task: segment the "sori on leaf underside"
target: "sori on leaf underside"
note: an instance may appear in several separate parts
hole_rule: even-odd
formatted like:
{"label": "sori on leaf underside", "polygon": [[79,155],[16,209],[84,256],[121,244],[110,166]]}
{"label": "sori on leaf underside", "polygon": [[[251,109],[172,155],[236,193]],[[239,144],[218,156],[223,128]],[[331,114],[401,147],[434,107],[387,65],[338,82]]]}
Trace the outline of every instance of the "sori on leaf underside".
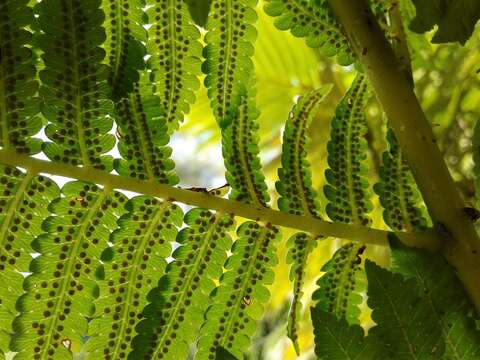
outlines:
{"label": "sori on leaf underside", "polygon": [[[300,95],[285,124],[277,193],[269,190],[260,158],[259,129],[253,60],[258,5],[256,0],[212,0],[204,28],[200,30],[188,10],[196,7],[191,1],[95,0],[1,0],[0,5],[0,277],[7,286],[0,288],[0,360],[11,355],[16,359],[205,359],[242,358],[246,354],[270,299],[269,286],[274,282],[279,246],[284,246],[280,226],[299,229],[285,242],[294,292],[286,330],[298,354],[302,352],[299,337],[307,263],[317,244],[331,237],[347,238],[321,270],[311,312],[315,331],[315,352],[321,358],[461,359],[478,359],[480,342],[465,293],[452,270],[442,259],[402,245],[396,238],[436,241],[413,177],[391,129],[376,190],[389,231],[371,228],[372,190],[368,180],[369,155],[365,109],[372,93],[366,75],[355,70],[355,78],[332,116],[323,203],[314,187],[316,167],[309,162],[310,132],[332,87],[328,84]],[[211,109],[220,129],[227,187],[208,193],[179,188],[169,141],[193,105],[202,73]],[[342,28],[326,1],[267,0],[264,7],[280,30],[288,30],[342,65],[352,64],[356,58]],[[393,261],[390,272],[365,259],[367,243],[388,245],[389,236]],[[360,310],[366,294],[376,326],[364,338]],[[71,178],[60,187],[52,177],[58,174]],[[278,199],[278,210],[272,209],[271,199]],[[136,191],[137,195],[128,197],[122,190]],[[186,212],[182,203],[193,206]]]}

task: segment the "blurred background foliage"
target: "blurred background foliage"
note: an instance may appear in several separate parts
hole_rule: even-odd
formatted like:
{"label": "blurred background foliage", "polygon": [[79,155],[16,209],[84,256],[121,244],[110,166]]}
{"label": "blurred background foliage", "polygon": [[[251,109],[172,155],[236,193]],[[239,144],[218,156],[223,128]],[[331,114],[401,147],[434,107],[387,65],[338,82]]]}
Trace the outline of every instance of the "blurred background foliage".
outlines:
{"label": "blurred background foliage", "polygon": [[[431,123],[439,145],[466,202],[473,205],[475,201],[473,178],[472,140],[474,124],[480,115],[480,30],[478,24],[474,34],[464,47],[459,44],[430,44],[434,31],[421,35],[408,31],[408,25],[415,15],[415,9],[409,1],[402,0],[400,9],[391,8],[388,1],[374,1],[379,19],[385,26],[390,25],[387,35],[395,48],[402,27],[408,40],[416,93]],[[266,15],[260,2],[258,9],[259,18],[257,25],[258,35],[254,60],[257,82],[257,103],[261,113],[259,118],[262,160],[269,187],[273,191],[280,162],[282,130],[291,108],[299,95],[325,84],[332,83],[334,87],[310,129],[311,140],[310,157],[314,178],[314,185],[318,191],[321,204],[323,199],[324,171],[326,167],[326,145],[329,139],[329,125],[337,103],[354,77],[354,67],[343,67],[335,64],[335,60],[321,56],[315,49],[307,47],[303,39],[294,38],[290,33],[277,30],[273,24],[274,20]],[[297,356],[290,341],[286,335],[286,320],[291,299],[291,285],[288,279],[288,268],[285,264],[285,242],[277,249],[280,262],[276,269],[276,281],[271,287],[272,298],[247,359],[313,359],[313,339],[309,311],[309,302],[322,266],[340,244],[339,239],[329,239],[321,242],[310,258],[305,285],[304,312],[299,341],[302,354]],[[205,90],[202,86],[197,95],[197,100],[181,129],[174,137],[172,143],[177,170],[182,181],[181,186],[213,187],[222,186],[225,182],[219,130],[210,109]],[[386,146],[384,118],[378,105],[373,98],[367,112],[369,131],[368,136],[371,186],[377,182],[382,153]],[[388,254],[385,248],[372,247],[367,255],[379,263],[388,264]],[[376,206],[373,226],[379,228],[383,227],[377,198],[372,189],[372,201]],[[370,323],[368,309],[364,309],[363,322],[367,329]],[[275,192],[271,191],[272,207],[276,208]],[[394,24],[402,17],[400,28]],[[284,230],[284,239],[288,238],[288,230]]]}

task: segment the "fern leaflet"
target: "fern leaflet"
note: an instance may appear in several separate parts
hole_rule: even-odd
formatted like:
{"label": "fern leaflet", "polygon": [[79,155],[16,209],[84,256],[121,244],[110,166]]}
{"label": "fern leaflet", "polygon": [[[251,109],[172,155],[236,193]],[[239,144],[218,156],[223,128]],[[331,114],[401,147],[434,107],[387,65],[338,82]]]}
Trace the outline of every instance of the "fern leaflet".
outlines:
{"label": "fern leaflet", "polygon": [[181,245],[173,254],[175,261],[168,266],[166,275],[162,277],[156,289],[149,294],[148,298],[151,302],[145,309],[144,314],[147,319],[138,326],[139,335],[135,340],[135,351],[131,354],[131,359],[180,359],[187,358],[189,353],[189,345],[196,340],[198,329],[203,321],[203,315],[209,303],[209,294],[215,288],[214,280],[218,280],[222,272],[222,266],[226,258],[226,251],[231,247],[231,240],[228,234],[234,224],[230,215],[214,214],[207,210],[197,208],[189,211],[185,216],[184,222],[189,226],[185,228],[177,235],[177,242]]}
{"label": "fern leaflet", "polygon": [[118,149],[123,159],[115,159],[115,168],[120,175],[133,177],[142,180],[152,180],[171,185],[178,184],[178,176],[173,172],[174,162],[170,159],[171,149],[167,145],[169,141],[168,130],[159,98],[153,94],[153,90],[148,84],[148,78],[146,73],[142,73],[140,82],[133,84],[133,91],[116,104],[115,110],[119,140]]}
{"label": "fern leaflet", "polygon": [[232,189],[229,198],[253,204],[258,207],[265,207],[269,200],[265,178],[261,170],[261,163],[259,158],[258,137],[258,124],[255,122],[258,117],[258,111],[255,106],[255,102],[254,98],[248,95],[241,96],[241,103],[236,113],[234,118],[222,131],[222,149],[226,170],[226,179]]}
{"label": "fern leaflet", "polygon": [[[286,123],[283,136],[282,159],[282,167],[279,171],[279,180],[276,184],[277,191],[281,196],[278,203],[280,210],[293,214],[310,216],[320,218],[320,210],[316,199],[317,195],[312,187],[312,183],[310,164],[306,158],[309,141],[308,131],[311,123],[318,113],[319,106],[332,87],[328,86],[318,90],[312,91],[301,97],[298,101]],[[304,268],[310,253],[316,245],[316,238],[310,234],[302,233],[297,233],[290,238],[287,243],[288,250],[287,263],[291,264],[290,279],[294,285],[294,294],[287,328],[289,337],[293,342],[298,355],[300,351],[297,339],[297,322],[302,310],[301,298],[303,294],[302,289],[304,278]]]}
{"label": "fern leaflet", "polygon": [[471,307],[468,297],[453,270],[443,259],[434,257],[430,254],[420,250],[407,247],[396,240],[390,242],[392,250],[392,271],[399,273],[407,279],[415,279],[421,295],[426,301],[430,309],[430,316],[440,323],[441,335],[445,343],[445,353],[443,358],[451,360],[466,359],[475,359],[480,357],[480,334],[475,327],[475,322],[470,316]]}
{"label": "fern leaflet", "polygon": [[409,167],[401,152],[392,130],[388,130],[387,137],[389,148],[383,155],[383,162],[380,173],[381,182],[375,185],[374,189],[379,196],[382,205],[384,209],[383,216],[385,223],[395,230],[402,231],[411,231],[421,228],[426,227],[427,223],[425,217],[427,212],[420,205],[421,199]]}
{"label": "fern leaflet", "polygon": [[[358,74],[354,80],[350,88],[340,102],[336,109],[335,115],[331,123],[331,139],[327,145],[328,153],[328,163],[330,167],[325,173],[328,184],[323,189],[329,202],[326,208],[328,216],[334,221],[369,225],[371,221],[367,214],[372,207],[367,194],[368,183],[366,173],[366,161],[367,145],[364,137],[366,130],[364,108],[369,97],[369,93],[366,79],[364,75]],[[313,296],[324,305],[323,310],[332,312],[339,317],[345,316],[350,323],[357,323],[359,312],[358,306],[361,301],[359,293],[364,285],[364,277],[360,266],[361,260],[360,256],[366,248],[360,244],[348,244],[336,252],[334,256],[322,269],[326,274],[319,279],[318,284],[321,288]]]}
{"label": "fern leaflet", "polygon": [[386,355],[395,359],[440,359],[444,351],[444,341],[441,336],[441,328],[439,322],[430,316],[429,306],[424,298],[420,297],[414,280],[405,281],[400,275],[391,273],[381,268],[374,263],[367,260],[365,265],[368,281],[368,305],[373,309],[372,318],[378,326],[370,330],[370,334],[380,337],[385,346]]}
{"label": "fern leaflet", "polygon": [[385,357],[385,350],[380,338],[370,334],[365,338],[363,329],[358,325],[351,325],[344,319],[338,319],[334,314],[324,311],[318,305],[314,308],[311,308],[311,315],[314,328],[315,342],[315,352],[319,359],[330,360],[345,360],[380,359]]}
{"label": "fern leaflet", "polygon": [[145,64],[143,59],[146,53],[143,43],[147,41],[146,31],[142,26],[147,23],[147,17],[143,10],[145,4],[144,0],[107,0],[102,2],[102,9],[105,14],[104,26],[106,33],[106,38],[103,44],[106,54],[106,61],[110,68],[110,73],[108,77],[108,81],[110,85],[113,98],[117,100],[128,94],[132,89],[133,84],[138,80],[138,70],[144,68]]}
{"label": "fern leaflet", "polygon": [[0,147],[5,149],[13,148],[20,153],[34,154],[40,151],[41,141],[30,137],[37,133],[42,127],[41,119],[37,115],[39,111],[37,93],[38,85],[36,78],[36,70],[34,66],[32,50],[25,46],[31,41],[32,34],[24,28],[31,25],[34,19],[32,10],[28,5],[28,0],[15,1],[10,0],[0,3],[0,137]]}
{"label": "fern leaflet", "polygon": [[14,330],[19,333],[12,341],[12,349],[19,352],[15,359],[64,359],[70,355],[71,348],[78,349],[82,342],[82,338],[87,332],[87,322],[85,317],[92,314],[92,300],[96,286],[94,269],[100,264],[100,254],[106,246],[111,231],[116,228],[117,217],[123,213],[124,196],[107,188],[102,189],[90,184],[76,181],[65,184],[62,190],[62,196],[50,204],[48,210],[55,215],[46,219],[41,227],[47,232],[36,238],[32,245],[41,255],[31,262],[30,270],[33,274],[26,279],[25,286],[27,293],[20,298],[18,305],[21,313],[14,323]]}
{"label": "fern leaflet", "polygon": [[205,323],[201,330],[201,337],[198,343],[197,359],[215,359],[215,354],[219,348],[223,348],[238,358],[242,358],[242,353],[248,346],[256,328],[256,321],[260,318],[264,311],[263,307],[271,295],[265,286],[273,282],[274,274],[271,268],[276,264],[275,244],[279,233],[278,229],[260,225],[254,222],[248,221],[240,226],[237,231],[237,238],[232,249],[232,255],[224,265],[226,272],[220,277],[220,286],[213,291],[212,298],[213,305],[207,310]]}
{"label": "fern leaflet", "polygon": [[189,107],[195,100],[194,91],[198,89],[199,83],[197,76],[201,71],[201,44],[199,43],[200,33],[194,25],[188,10],[187,0],[169,0],[161,1],[147,0],[148,9],[147,13],[149,20],[153,24],[148,31],[147,51],[151,56],[148,61],[148,65],[152,72],[152,81],[156,87],[155,94],[161,99],[167,126],[172,130],[178,128],[178,124],[184,120],[184,116],[189,112]]}
{"label": "fern leaflet", "polygon": [[358,306],[362,301],[362,296],[358,293],[366,289],[365,277],[361,267],[361,256],[365,249],[365,246],[359,246],[353,243],[348,243],[336,251],[333,257],[321,268],[325,273],[318,281],[319,288],[313,293],[312,299],[318,301],[318,307],[324,311],[330,312],[340,319],[345,318],[351,324],[355,324],[359,323],[360,310]]}
{"label": "fern leaflet", "polygon": [[318,48],[326,56],[332,56],[337,55],[337,60],[340,65],[350,65],[354,60],[354,54],[345,36],[342,27],[337,21],[325,0],[315,2],[307,0],[267,0],[265,7],[265,12],[269,15],[275,18],[275,26],[280,30],[290,30],[293,35],[297,37],[305,37],[307,45],[313,48]]}
{"label": "fern leaflet", "polygon": [[[96,168],[110,170],[112,166],[112,157],[103,155],[114,147],[115,141],[114,137],[107,133],[112,127],[112,120],[109,116],[112,112],[113,106],[109,96],[107,80],[109,68],[101,63],[104,58],[104,51],[99,47],[105,39],[105,33],[101,27],[104,16],[99,8],[100,0],[45,0],[38,4],[39,10],[39,21],[43,34],[39,36],[39,42],[46,68],[39,73],[42,83],[40,94],[43,99],[42,113],[50,121],[45,130],[46,135],[54,142],[45,143],[42,149],[51,160],[78,165],[92,166]],[[59,21],[52,21],[53,17]]]}
{"label": "fern leaflet", "polygon": [[23,294],[23,285],[24,278],[21,273],[28,272],[31,259],[30,253],[34,253],[30,243],[42,233],[41,226],[42,220],[48,216],[47,206],[51,200],[58,196],[59,190],[54,182],[43,176],[37,176],[31,173],[24,173],[15,168],[0,165],[0,275],[6,285],[0,295],[0,354],[7,352],[12,331],[12,322],[17,313],[15,303],[19,296]]}
{"label": "fern leaflet", "polygon": [[205,81],[214,114],[221,127],[227,126],[236,115],[237,109],[240,105],[244,89],[249,88],[252,83],[253,64],[251,58],[254,52],[253,42],[256,38],[256,30],[252,24],[258,19],[254,8],[258,0],[212,0],[210,14],[207,21],[206,47],[204,49],[204,56],[206,60],[203,65],[203,70],[207,75]]}
{"label": "fern leaflet", "polygon": [[86,350],[92,358],[102,358],[111,359],[126,358],[131,349],[131,343],[135,335],[135,328],[142,317],[142,309],[146,305],[148,292],[153,289],[166,266],[165,258],[169,257],[171,250],[171,244],[177,233],[177,227],[182,225],[182,210],[176,205],[147,196],[139,196],[130,199],[126,205],[128,213],[122,216],[118,221],[119,228],[113,232],[111,239],[113,246],[105,250],[102,255],[104,262],[102,267],[99,297],[95,302],[96,311],[95,318],[89,326],[89,333],[91,337],[87,344]]}

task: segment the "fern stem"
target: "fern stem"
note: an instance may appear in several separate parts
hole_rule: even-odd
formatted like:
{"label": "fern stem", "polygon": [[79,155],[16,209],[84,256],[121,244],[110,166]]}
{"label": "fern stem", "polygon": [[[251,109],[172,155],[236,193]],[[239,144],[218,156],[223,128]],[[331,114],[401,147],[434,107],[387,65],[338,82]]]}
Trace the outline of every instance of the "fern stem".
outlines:
{"label": "fern stem", "polygon": [[430,125],[409,82],[384,35],[367,5],[367,1],[329,0],[329,3],[337,17],[344,27],[351,43],[388,117],[398,139],[400,146],[408,161],[431,216],[440,235],[443,235],[442,251],[446,258],[456,269],[459,276],[470,295],[479,313],[480,307],[480,241],[473,224],[463,213],[464,204],[460,197],[455,185],[437,145]]}
{"label": "fern stem", "polygon": [[[237,201],[229,200],[203,193],[192,191],[150,181],[143,181],[111,174],[91,168],[83,168],[70,165],[51,162],[20,154],[13,151],[0,149],[0,163],[13,166],[17,166],[41,173],[63,176],[104,185],[117,189],[121,189],[158,197],[168,200],[181,202],[190,205],[237,215],[246,218],[260,221],[328,237],[335,237],[368,244],[387,245],[390,232],[358,225],[329,222],[311,217],[292,215],[266,208],[259,208]],[[436,233],[430,230],[414,233],[400,232],[396,234],[403,243],[412,246],[422,247],[432,250],[437,250],[438,239]]]}

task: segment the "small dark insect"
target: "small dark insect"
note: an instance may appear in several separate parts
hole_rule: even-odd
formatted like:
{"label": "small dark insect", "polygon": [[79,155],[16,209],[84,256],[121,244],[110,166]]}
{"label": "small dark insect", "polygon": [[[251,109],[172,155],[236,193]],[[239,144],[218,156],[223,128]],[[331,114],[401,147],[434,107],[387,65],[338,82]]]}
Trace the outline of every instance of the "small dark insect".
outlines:
{"label": "small dark insect", "polygon": [[365,46],[362,50],[362,55],[365,56],[367,54],[368,50],[367,46],[366,48]]}
{"label": "small dark insect", "polygon": [[463,210],[463,212],[467,218],[473,222],[475,222],[480,219],[480,212],[478,209],[471,207],[464,207]]}
{"label": "small dark insect", "polygon": [[476,71],[477,74],[480,74],[480,69],[479,67]]}
{"label": "small dark insect", "polygon": [[192,187],[191,188],[187,188],[184,190],[194,191],[192,192],[208,193],[208,190],[206,188],[202,187]]}
{"label": "small dark insect", "polygon": [[243,303],[248,306],[250,305],[252,300],[251,299],[248,295],[246,296],[244,296],[242,300]]}

